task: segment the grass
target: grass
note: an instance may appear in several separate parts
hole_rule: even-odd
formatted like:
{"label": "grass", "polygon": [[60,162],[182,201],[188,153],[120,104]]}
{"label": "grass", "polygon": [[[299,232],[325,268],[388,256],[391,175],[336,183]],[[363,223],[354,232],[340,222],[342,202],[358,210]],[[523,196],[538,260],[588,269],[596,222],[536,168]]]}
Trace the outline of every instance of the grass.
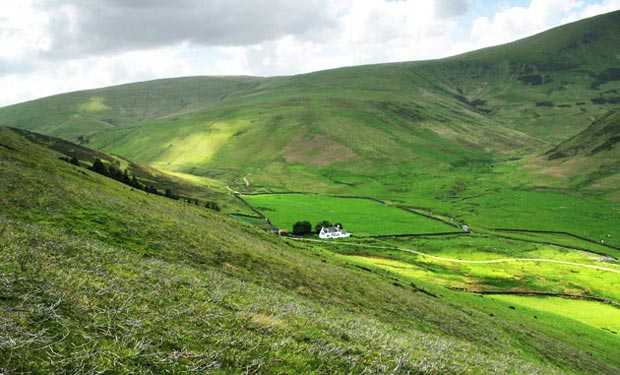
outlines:
{"label": "grass", "polygon": [[[0,128],[1,211],[0,272],[1,293],[0,368],[4,372],[94,372],[149,373],[203,371],[215,373],[263,372],[276,373],[342,373],[371,371],[377,373],[522,372],[567,373],[608,372],[619,365],[607,350],[617,341],[607,333],[557,326],[550,322],[529,323],[529,318],[498,305],[415,280],[416,289],[403,280],[365,270],[321,248],[287,242],[226,217],[195,206],[140,192],[57,159],[59,154],[31,142],[11,130]],[[416,292],[421,287],[438,297]],[[488,320],[489,308],[497,318]],[[527,325],[512,326],[515,319]],[[524,341],[526,349],[512,343]],[[586,354],[594,349],[597,359]],[[573,340],[579,330],[581,342]]]}
{"label": "grass", "polygon": [[565,317],[576,320],[583,323],[609,332],[613,334],[620,332],[620,308],[606,304],[597,302],[577,300],[568,300],[560,298],[546,297],[533,297],[502,295],[496,295],[491,297],[493,298],[537,310],[559,315]]}
{"label": "grass", "polygon": [[111,108],[105,104],[105,99],[102,97],[91,97],[90,100],[78,106],[78,111],[81,112],[90,113],[94,113],[104,111]]}
{"label": "grass", "polygon": [[424,280],[448,287],[476,291],[529,291],[585,295],[620,301],[620,294],[618,294],[620,269],[617,264],[603,262],[604,258],[595,254],[537,244],[487,237],[466,236],[449,239],[405,239],[356,242],[331,247],[334,251],[347,256],[362,264],[374,265],[391,272],[409,277],[416,280]]}
{"label": "grass", "polygon": [[263,195],[247,195],[243,198],[269,218],[277,227],[292,230],[293,224],[298,221],[309,220],[313,225],[323,220],[328,220],[333,223],[342,223],[344,228],[356,236],[427,233],[459,231],[459,229],[441,222],[418,215],[368,199],[348,198],[333,197],[307,194],[267,194]]}

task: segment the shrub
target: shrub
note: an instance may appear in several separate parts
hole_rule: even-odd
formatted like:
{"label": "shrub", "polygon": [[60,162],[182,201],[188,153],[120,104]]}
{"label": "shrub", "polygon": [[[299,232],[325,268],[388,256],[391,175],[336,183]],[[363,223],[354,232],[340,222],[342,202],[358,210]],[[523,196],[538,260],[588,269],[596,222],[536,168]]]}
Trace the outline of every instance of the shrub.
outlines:
{"label": "shrub", "polygon": [[312,229],[311,223],[308,221],[303,220],[305,221],[300,221],[296,222],[293,226],[293,234],[296,235],[307,235],[311,233]]}
{"label": "shrub", "polygon": [[212,201],[208,201],[205,203],[205,207],[209,209],[215,210],[216,211],[220,211],[221,209],[218,204],[217,202]]}

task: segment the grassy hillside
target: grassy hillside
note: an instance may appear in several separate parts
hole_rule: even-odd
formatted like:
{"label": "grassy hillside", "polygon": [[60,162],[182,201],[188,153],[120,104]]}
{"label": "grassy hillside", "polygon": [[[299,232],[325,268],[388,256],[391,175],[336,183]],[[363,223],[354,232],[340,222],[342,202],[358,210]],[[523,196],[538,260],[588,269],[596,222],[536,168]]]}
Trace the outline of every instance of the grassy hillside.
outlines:
{"label": "grassy hillside", "polygon": [[321,248],[288,242],[194,205],[150,195],[60,160],[57,152],[32,142],[21,133],[0,127],[0,232],[1,309],[0,368],[3,372],[93,372],[150,373],[196,371],[219,373],[343,373],[371,371],[378,373],[535,373],[610,373],[620,365],[613,349],[619,344],[618,336],[591,326],[545,313],[533,320],[530,310],[509,308],[507,303],[451,292],[428,283],[359,266]]}
{"label": "grassy hillside", "polygon": [[608,115],[592,123],[588,128],[558,145],[551,150],[547,152],[548,160],[561,159],[566,159],[572,156],[583,155],[592,156],[609,151],[616,151],[620,148],[616,147],[620,142],[620,112],[613,112]]}
{"label": "grassy hillside", "polygon": [[181,199],[186,200],[190,199],[197,204],[203,205],[209,201],[217,202],[224,210],[242,213],[253,213],[244,204],[230,195],[221,182],[210,179],[180,174],[165,173],[161,171],[132,161],[117,155],[112,155],[87,148],[65,140],[15,128],[11,129],[32,142],[60,153],[68,162],[74,157],[80,166],[91,167],[96,159],[102,160],[107,165],[113,166],[120,171],[127,170],[130,176],[136,176],[142,184],[153,187],[162,192],[168,189],[179,195]]}

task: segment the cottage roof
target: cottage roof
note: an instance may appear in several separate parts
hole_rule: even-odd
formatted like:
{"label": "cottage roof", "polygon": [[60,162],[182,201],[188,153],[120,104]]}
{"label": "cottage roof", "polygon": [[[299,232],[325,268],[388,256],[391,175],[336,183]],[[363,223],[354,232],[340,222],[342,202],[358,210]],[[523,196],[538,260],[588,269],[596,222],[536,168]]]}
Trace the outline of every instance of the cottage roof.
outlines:
{"label": "cottage roof", "polygon": [[322,227],[323,231],[329,233],[341,232],[343,230],[339,227]]}

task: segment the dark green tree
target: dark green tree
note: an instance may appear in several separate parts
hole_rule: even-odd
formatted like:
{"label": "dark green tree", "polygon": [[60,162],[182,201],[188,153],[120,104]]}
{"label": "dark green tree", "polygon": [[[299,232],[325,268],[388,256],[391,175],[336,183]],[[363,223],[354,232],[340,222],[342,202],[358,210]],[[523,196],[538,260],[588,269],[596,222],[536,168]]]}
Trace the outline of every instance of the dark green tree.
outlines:
{"label": "dark green tree", "polygon": [[305,220],[303,221],[299,221],[293,224],[293,234],[296,235],[302,236],[310,234],[312,230],[312,226],[310,222]]}
{"label": "dark green tree", "polygon": [[316,233],[319,233],[323,227],[332,227],[333,225],[330,221],[326,220],[322,220],[315,225],[315,229],[314,227]]}
{"label": "dark green tree", "polygon": [[221,209],[217,203],[218,202],[211,201],[207,201],[205,204],[205,208],[211,209],[216,211],[220,211]]}
{"label": "dark green tree", "polygon": [[108,169],[105,165],[101,160],[97,158],[90,169],[95,172],[103,175],[108,176],[109,174]]}
{"label": "dark green tree", "polygon": [[145,190],[145,186],[138,180],[136,176],[132,176],[130,185],[141,190]]}
{"label": "dark green tree", "polygon": [[125,169],[122,175],[121,180],[124,184],[130,185],[131,183],[131,178],[127,169]]}

